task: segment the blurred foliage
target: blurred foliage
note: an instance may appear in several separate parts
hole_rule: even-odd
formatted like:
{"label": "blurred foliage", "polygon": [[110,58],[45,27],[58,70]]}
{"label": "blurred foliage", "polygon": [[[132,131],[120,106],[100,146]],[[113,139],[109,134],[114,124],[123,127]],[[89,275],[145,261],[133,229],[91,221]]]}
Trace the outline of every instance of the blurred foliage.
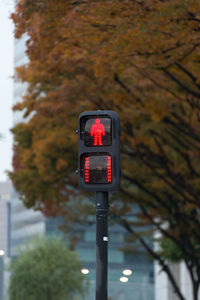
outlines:
{"label": "blurred foliage", "polygon": [[160,248],[159,255],[160,255],[168,260],[169,260],[174,263],[176,263],[181,262],[183,255],[180,248],[178,247],[177,246],[172,240],[168,239],[162,239],[160,244]]}
{"label": "blurred foliage", "polygon": [[83,299],[86,288],[81,271],[81,265],[77,258],[75,252],[69,251],[64,243],[59,239],[55,237],[49,238],[36,238],[33,243],[29,244],[26,248],[22,250],[17,258],[13,258],[10,268],[11,274],[10,286],[9,287],[10,300],[23,300],[27,299],[32,300],[52,300]]}

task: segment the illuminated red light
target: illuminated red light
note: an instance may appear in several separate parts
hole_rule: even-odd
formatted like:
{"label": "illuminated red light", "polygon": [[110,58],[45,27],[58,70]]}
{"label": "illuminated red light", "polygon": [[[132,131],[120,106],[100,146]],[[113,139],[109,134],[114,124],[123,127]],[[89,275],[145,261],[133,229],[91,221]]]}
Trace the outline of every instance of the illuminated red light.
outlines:
{"label": "illuminated red light", "polygon": [[97,118],[96,120],[95,118],[95,122],[91,127],[91,129],[90,134],[92,138],[93,136],[93,146],[103,146],[102,137],[105,136],[105,130],[104,126],[101,122],[101,120]]}
{"label": "illuminated red light", "polygon": [[89,157],[85,157],[85,166],[84,171],[85,169],[84,174],[84,179],[86,183],[89,183]]}
{"label": "illuminated red light", "polygon": [[108,183],[108,184],[112,183],[112,159],[111,155],[90,155],[84,157],[84,182],[88,184],[99,184]]}
{"label": "illuminated red light", "polygon": [[107,182],[112,182],[112,161],[111,156],[107,156]]}

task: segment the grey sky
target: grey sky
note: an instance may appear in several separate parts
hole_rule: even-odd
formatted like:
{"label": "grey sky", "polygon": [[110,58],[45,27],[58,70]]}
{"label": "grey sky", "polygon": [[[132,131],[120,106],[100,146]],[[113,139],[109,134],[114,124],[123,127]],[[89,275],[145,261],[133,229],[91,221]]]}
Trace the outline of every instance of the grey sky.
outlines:
{"label": "grey sky", "polygon": [[13,29],[14,27],[11,20],[9,18],[10,13],[13,9],[13,0],[0,0],[0,132],[4,137],[0,142],[0,181],[5,181],[9,177],[5,174],[5,170],[11,170],[12,144],[12,138],[11,134],[9,130],[12,126],[12,113],[11,109],[12,105],[12,94],[13,92],[12,79],[10,78],[13,74]]}

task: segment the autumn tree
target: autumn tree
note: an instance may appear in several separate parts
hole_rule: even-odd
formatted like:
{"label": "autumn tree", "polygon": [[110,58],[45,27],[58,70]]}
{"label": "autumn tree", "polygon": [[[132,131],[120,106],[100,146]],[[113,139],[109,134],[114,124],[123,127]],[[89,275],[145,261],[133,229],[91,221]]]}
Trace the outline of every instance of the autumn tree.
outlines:
{"label": "autumn tree", "polygon": [[[115,197],[121,200],[115,201],[112,210],[113,218],[127,228],[130,233],[137,237],[168,274],[179,299],[185,300],[168,265],[167,260],[185,260],[193,285],[193,300],[197,300],[200,280],[200,261],[199,208],[200,204],[199,193],[200,169],[199,162],[200,140],[200,81],[199,70],[200,42],[199,38],[200,24],[200,4],[198,0],[155,0],[133,1],[129,0],[105,1],[71,1],[59,0],[39,1],[20,0],[12,17],[15,23],[15,35],[18,39],[25,33],[28,38],[26,43],[29,60],[27,64],[16,69],[16,79],[29,84],[23,101],[14,106],[14,110],[23,110],[26,121],[13,127],[15,141],[14,170],[10,175],[26,206],[41,209],[44,213],[53,214],[62,213],[76,219],[76,211],[84,206],[70,204],[71,195],[78,194],[76,187],[77,181],[74,175],[77,163],[77,138],[74,133],[79,113],[85,110],[114,109],[120,114],[122,125],[122,152],[123,176],[120,191]],[[137,214],[139,225],[153,225],[154,230],[161,233],[159,241],[160,247],[159,253],[149,248],[143,237],[134,232],[134,227],[127,217],[131,212],[133,204],[137,204],[141,212]]]}

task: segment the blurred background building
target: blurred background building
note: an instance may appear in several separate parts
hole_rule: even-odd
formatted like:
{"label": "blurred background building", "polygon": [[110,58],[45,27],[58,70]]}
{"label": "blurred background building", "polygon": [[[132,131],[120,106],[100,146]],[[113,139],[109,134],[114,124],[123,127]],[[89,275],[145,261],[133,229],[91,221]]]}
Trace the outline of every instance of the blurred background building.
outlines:
{"label": "blurred background building", "polygon": [[[180,299],[176,294],[172,285],[170,282],[166,273],[162,272],[160,267],[156,262],[155,265],[155,300],[178,300]],[[173,264],[169,263],[170,267],[170,268],[180,290],[186,300],[192,300],[194,299],[193,294],[191,280],[188,271],[184,262],[180,262],[182,263]],[[198,300],[200,300],[200,292],[199,290]]]}
{"label": "blurred background building", "polygon": [[[11,207],[12,207],[11,214],[11,255],[16,257],[19,247],[24,243],[25,243],[35,235],[43,235],[45,232],[45,220],[41,212],[30,209],[25,208],[22,201],[20,201],[18,193],[13,189]],[[15,39],[14,42],[14,68],[27,63],[28,59],[25,53],[25,44],[27,39],[25,35],[19,40]],[[23,95],[26,89],[27,85],[22,83],[14,82],[13,93],[13,105],[21,101]],[[13,126],[18,123],[23,121],[23,112],[18,111],[13,113]]]}
{"label": "blurred background building", "polygon": [[[154,282],[153,263],[140,247],[140,253],[135,253],[123,251],[122,250],[125,246],[127,244],[126,239],[128,235],[124,229],[118,225],[109,226],[108,267],[108,295],[114,300],[154,300]],[[90,280],[90,285],[89,298],[90,300],[94,299],[95,291],[95,279],[96,273],[95,269],[96,251],[95,247],[96,243],[96,239],[95,224],[90,226],[80,226],[75,229],[79,234],[79,241],[77,247],[77,251],[83,264],[83,270],[85,274]]]}
{"label": "blurred background building", "polygon": [[0,300],[1,300],[5,299],[8,283],[8,274],[5,270],[5,268],[4,268],[8,261],[10,256],[10,252],[11,230],[11,200],[12,186],[10,182],[0,182]]}

